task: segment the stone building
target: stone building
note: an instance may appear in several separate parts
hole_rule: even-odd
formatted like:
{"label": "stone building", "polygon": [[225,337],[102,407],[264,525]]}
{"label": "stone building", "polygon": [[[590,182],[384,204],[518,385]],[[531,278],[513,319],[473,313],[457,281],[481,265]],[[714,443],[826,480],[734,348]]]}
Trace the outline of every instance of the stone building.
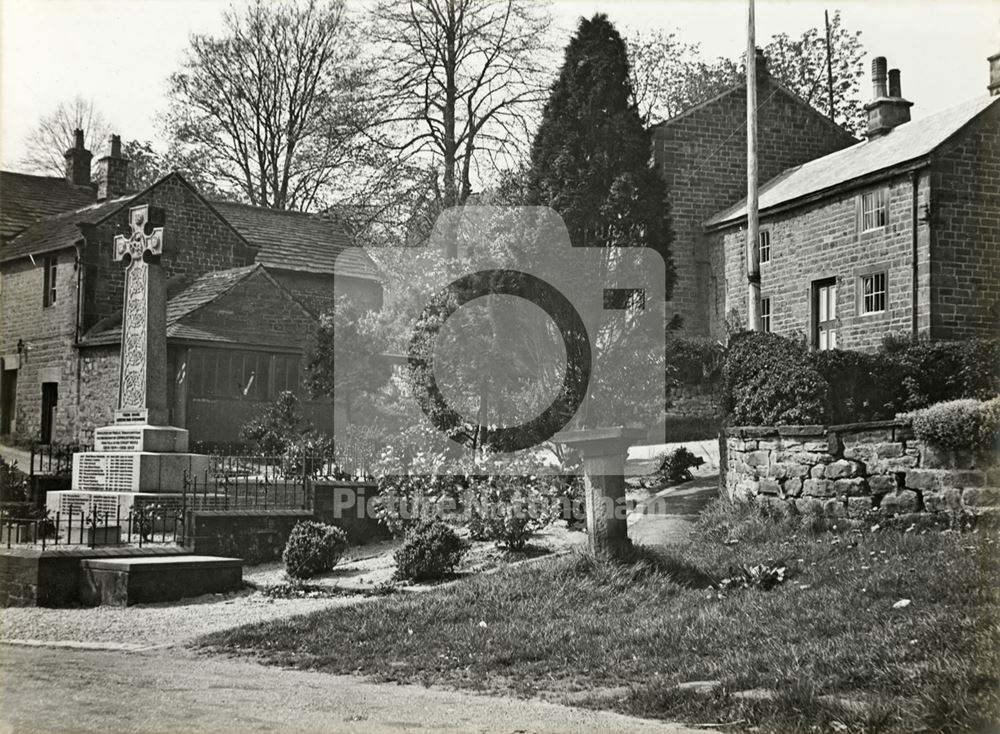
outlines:
{"label": "stone building", "polygon": [[[1000,334],[1000,71],[1000,54],[991,58],[990,94],[911,122],[909,101],[903,98],[899,70],[887,71],[884,57],[873,62],[873,100],[867,105],[868,131],[864,142],[782,171],[759,189],[762,321],[765,330],[806,337],[812,348],[875,349],[886,335],[950,339]],[[705,226],[716,275],[726,285],[719,309],[745,324],[747,282],[745,260],[746,209],[745,200],[707,219]]]}
{"label": "stone building", "polygon": [[66,177],[60,178],[0,172],[0,368],[0,434],[46,441],[89,443],[94,427],[110,423],[117,400],[121,317],[124,281],[122,265],[113,261],[114,236],[129,233],[129,207],[147,204],[162,217],[166,244],[162,258],[167,277],[167,318],[170,425],[189,429],[191,441],[236,442],[241,423],[285,388],[301,393],[309,416],[318,426],[332,426],[333,408],[329,401],[313,401],[302,391],[303,357],[319,323],[319,315],[332,306],[334,274],[338,275],[338,292],[349,291],[376,308],[383,298],[373,265],[336,222],[314,216],[208,200],[178,173],[171,173],[140,193],[124,191],[128,161],[122,158],[117,135],[112,138],[111,154],[99,162],[101,184],[91,183],[91,157],[78,130],[75,146],[66,152]]}
{"label": "stone building", "polygon": [[[726,313],[722,307],[725,284],[717,262],[713,261],[703,221],[746,195],[746,86],[744,82],[653,127],[654,159],[667,184],[674,237],[671,250],[677,276],[667,316],[681,316],[687,336],[707,336],[725,332],[724,321]],[[763,55],[758,51],[756,70],[759,138],[759,176],[765,181],[786,169],[856,144],[855,138],[770,76]]]}

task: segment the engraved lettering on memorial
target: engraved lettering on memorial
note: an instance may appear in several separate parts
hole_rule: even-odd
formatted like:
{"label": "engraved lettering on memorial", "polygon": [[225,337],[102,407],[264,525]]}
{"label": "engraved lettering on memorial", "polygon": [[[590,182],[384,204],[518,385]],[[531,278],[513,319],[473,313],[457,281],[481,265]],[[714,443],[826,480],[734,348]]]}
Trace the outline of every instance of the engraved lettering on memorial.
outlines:
{"label": "engraved lettering on memorial", "polygon": [[149,222],[149,206],[143,205],[131,209],[129,213],[131,236],[117,235],[114,241],[116,262],[125,260],[127,264],[122,329],[120,387],[117,420],[121,422],[140,422],[146,419],[146,404],[149,314],[149,265],[146,260],[147,256],[153,258],[162,254],[163,244],[163,227],[155,227],[148,234],[146,230]]}

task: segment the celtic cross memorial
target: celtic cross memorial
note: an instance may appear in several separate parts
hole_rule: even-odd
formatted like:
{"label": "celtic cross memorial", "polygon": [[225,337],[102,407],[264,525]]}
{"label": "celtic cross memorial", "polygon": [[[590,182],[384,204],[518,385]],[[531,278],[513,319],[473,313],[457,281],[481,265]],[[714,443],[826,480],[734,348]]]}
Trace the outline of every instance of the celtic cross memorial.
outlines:
{"label": "celtic cross memorial", "polygon": [[145,204],[129,209],[130,236],[117,235],[114,240],[114,259],[125,264],[124,302],[122,315],[121,354],[118,404],[115,416],[115,424],[134,424],[167,425],[168,418],[166,382],[166,281],[160,258],[163,252],[164,234],[163,211]]}

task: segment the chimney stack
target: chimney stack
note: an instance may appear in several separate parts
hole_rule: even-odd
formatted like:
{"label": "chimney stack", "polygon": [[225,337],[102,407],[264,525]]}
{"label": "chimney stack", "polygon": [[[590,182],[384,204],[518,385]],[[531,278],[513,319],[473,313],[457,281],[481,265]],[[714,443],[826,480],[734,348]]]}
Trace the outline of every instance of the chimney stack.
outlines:
{"label": "chimney stack", "polygon": [[1000,96],[1000,53],[996,53],[988,58],[990,79],[989,80],[988,89],[990,96]]}
{"label": "chimney stack", "polygon": [[873,99],[865,107],[868,117],[867,138],[871,140],[887,133],[897,126],[910,121],[910,109],[912,103],[902,98],[900,72],[897,68],[887,71],[887,62],[885,57],[875,57],[872,63]]}
{"label": "chimney stack", "polygon": [[111,199],[126,193],[129,163],[129,159],[122,157],[120,135],[112,135],[110,139],[110,154],[98,160],[98,200],[104,200]]}
{"label": "chimney stack", "polygon": [[92,153],[84,148],[84,134],[82,129],[76,129],[74,135],[74,146],[66,151],[64,155],[66,163],[66,178],[68,182],[74,185],[87,186],[91,184],[91,167]]}
{"label": "chimney stack", "polygon": [[873,99],[883,98],[887,96],[886,77],[887,61],[885,57],[876,57],[872,63]]}

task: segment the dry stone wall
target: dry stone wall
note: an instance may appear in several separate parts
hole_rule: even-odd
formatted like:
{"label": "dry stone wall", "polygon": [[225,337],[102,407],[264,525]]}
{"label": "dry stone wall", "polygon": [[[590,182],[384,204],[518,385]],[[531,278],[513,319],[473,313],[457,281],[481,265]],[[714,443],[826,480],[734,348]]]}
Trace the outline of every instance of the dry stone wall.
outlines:
{"label": "dry stone wall", "polygon": [[1000,463],[995,453],[941,451],[916,439],[910,427],[903,422],[892,421],[834,426],[733,427],[727,430],[726,491],[730,499],[755,499],[786,513],[858,518],[915,513],[1000,512]]}

